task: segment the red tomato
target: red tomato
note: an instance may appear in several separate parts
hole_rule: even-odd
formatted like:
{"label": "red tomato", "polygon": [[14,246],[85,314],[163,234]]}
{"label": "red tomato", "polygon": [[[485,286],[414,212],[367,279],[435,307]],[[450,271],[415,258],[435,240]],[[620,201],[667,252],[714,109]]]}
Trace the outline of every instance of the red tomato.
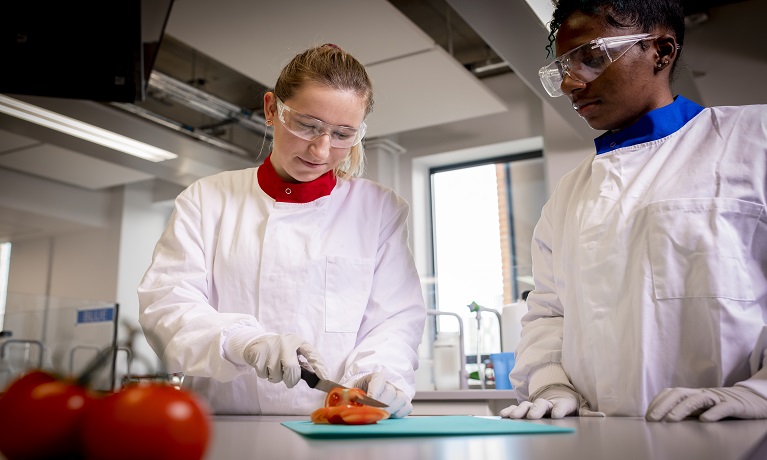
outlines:
{"label": "red tomato", "polygon": [[20,378],[10,385],[0,402],[0,450],[9,460],[78,457],[80,453],[79,432],[84,413],[95,399],[86,389],[66,380],[57,380],[52,375],[39,371],[35,371]]}
{"label": "red tomato", "polygon": [[385,419],[389,418],[389,413],[385,410],[373,407],[361,405],[345,405],[339,406],[322,407],[316,410],[311,414],[311,420],[316,424],[345,424],[350,425],[373,424]]}
{"label": "red tomato", "polygon": [[140,459],[144,460],[177,458],[188,460],[202,459],[208,444],[211,428],[208,409],[190,392],[162,383],[152,382],[131,385],[98,401],[86,414],[82,431],[85,459]]}
{"label": "red tomato", "polygon": [[364,391],[358,388],[351,388],[337,387],[329,391],[326,397],[325,406],[329,407],[341,405],[363,405],[357,401],[358,397],[366,395]]}
{"label": "red tomato", "polygon": [[2,394],[2,396],[8,395],[10,393],[17,393],[15,392],[28,393],[33,388],[43,383],[51,382],[58,379],[51,373],[41,370],[33,370],[19,377],[15,380],[6,388]]}
{"label": "red tomato", "polygon": [[379,421],[389,418],[389,413],[383,409],[367,406],[347,406],[336,415],[341,421],[340,423],[350,425],[373,424]]}
{"label": "red tomato", "polygon": [[312,422],[319,424],[352,424],[356,425],[363,424],[372,424],[389,417],[389,413],[383,409],[367,406],[357,402],[359,396],[366,395],[363,390],[356,388],[347,389],[339,387],[331,390],[326,397],[325,406],[314,411],[311,415]]}
{"label": "red tomato", "polygon": [[328,414],[327,407],[322,407],[311,413],[310,420],[316,424],[324,424],[329,423],[328,418]]}

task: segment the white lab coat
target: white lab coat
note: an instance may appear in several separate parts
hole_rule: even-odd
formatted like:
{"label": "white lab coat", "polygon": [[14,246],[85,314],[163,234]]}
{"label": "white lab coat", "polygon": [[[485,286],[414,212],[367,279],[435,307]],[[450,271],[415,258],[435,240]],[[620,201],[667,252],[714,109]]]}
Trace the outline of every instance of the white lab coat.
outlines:
{"label": "white lab coat", "polygon": [[325,394],[300,383],[292,389],[258,378],[251,366],[234,364],[238,357],[227,359],[224,346],[227,335],[238,327],[249,326],[259,333],[298,334],[320,351],[332,378],[340,382],[373,371],[383,372],[391,383],[413,398],[418,348],[425,322],[425,308],[419,279],[408,244],[407,203],[390,190],[365,179],[338,180],[331,194],[308,203],[275,202],[259,187],[255,168],[222,173],[197,181],[177,197],[173,214],[154,252],[152,263],[139,286],[140,322],[154,351],[161,357],[168,372],[185,372],[186,382],[208,401],[215,413],[264,414],[308,414],[323,404]]}
{"label": "white lab coat", "polygon": [[[554,381],[532,377],[535,388],[529,386],[531,374],[553,375],[551,366],[561,365],[576,390],[590,402],[592,408],[610,415],[643,416],[653,396],[666,387],[722,387],[749,379],[763,365],[767,318],[767,106],[707,108],[669,136],[589,157],[563,178],[545,207],[534,232],[533,257],[535,291],[530,294],[515,366],[510,376],[520,401]],[[767,397],[767,382],[764,375],[750,386]]]}

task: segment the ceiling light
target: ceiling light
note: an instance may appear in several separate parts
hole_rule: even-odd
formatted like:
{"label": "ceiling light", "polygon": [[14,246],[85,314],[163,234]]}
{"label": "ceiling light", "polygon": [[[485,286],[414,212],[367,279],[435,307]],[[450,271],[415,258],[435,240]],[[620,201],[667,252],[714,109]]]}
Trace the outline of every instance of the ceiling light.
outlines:
{"label": "ceiling light", "polygon": [[177,102],[185,105],[218,120],[231,120],[259,134],[266,134],[268,130],[265,119],[249,110],[228,102],[203,91],[195,87],[182,82],[157,71],[153,71],[148,82],[148,89],[166,96]]}
{"label": "ceiling light", "polygon": [[176,154],[170,152],[74,119],[0,94],[0,112],[52,129],[119,151],[150,161],[157,162],[177,158]]}

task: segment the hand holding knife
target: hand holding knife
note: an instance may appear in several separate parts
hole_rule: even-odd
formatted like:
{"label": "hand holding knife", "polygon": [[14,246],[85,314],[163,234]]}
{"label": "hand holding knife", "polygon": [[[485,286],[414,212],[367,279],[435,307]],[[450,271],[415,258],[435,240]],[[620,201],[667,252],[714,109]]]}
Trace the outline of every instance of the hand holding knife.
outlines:
{"label": "hand holding knife", "polygon": [[[347,388],[340,384],[326,379],[321,378],[306,364],[300,361],[301,369],[301,378],[306,381],[309,387],[326,392],[326,393],[330,391],[334,388]],[[358,402],[369,406],[383,408],[389,406],[381,402],[366,395],[362,395],[357,398]]]}

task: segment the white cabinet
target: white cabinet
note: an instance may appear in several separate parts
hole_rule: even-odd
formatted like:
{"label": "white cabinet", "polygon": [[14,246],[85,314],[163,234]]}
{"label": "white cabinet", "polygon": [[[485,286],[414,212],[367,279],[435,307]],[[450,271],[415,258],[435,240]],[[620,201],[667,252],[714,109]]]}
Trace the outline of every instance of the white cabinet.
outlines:
{"label": "white cabinet", "polygon": [[504,390],[482,389],[470,390],[442,391],[420,391],[416,392],[413,402],[414,409],[411,415],[478,415],[482,416],[499,415],[500,410],[516,403],[514,390]]}

